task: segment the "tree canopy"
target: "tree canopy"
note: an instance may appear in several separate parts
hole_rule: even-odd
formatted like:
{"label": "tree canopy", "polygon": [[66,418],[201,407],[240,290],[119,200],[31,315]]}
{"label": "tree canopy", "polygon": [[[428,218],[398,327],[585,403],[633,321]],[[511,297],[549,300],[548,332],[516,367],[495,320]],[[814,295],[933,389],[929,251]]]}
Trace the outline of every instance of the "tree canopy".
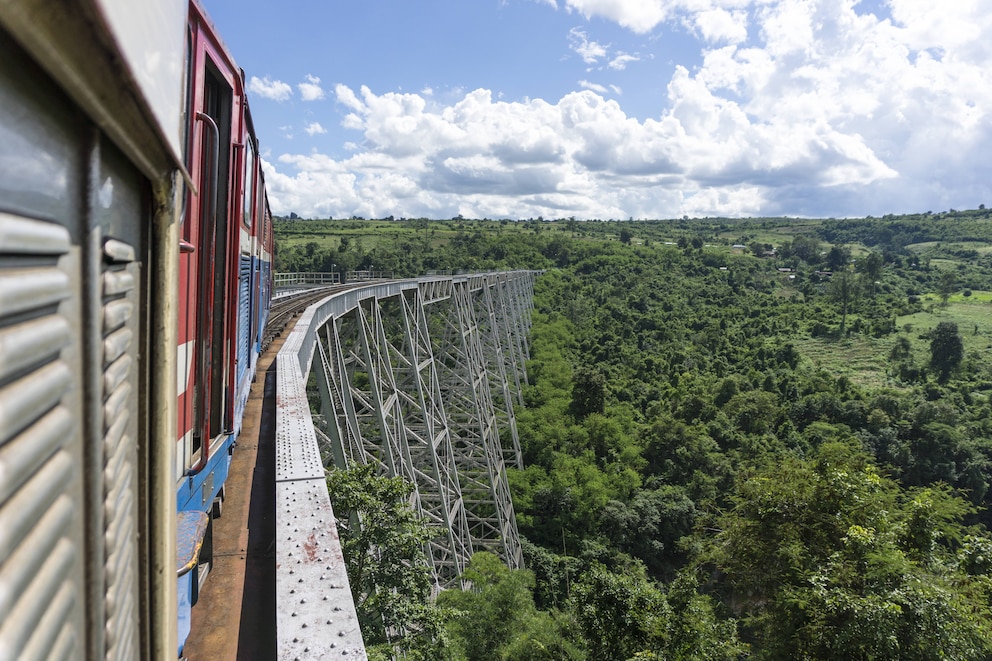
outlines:
{"label": "tree canopy", "polygon": [[[708,219],[637,223],[432,221],[411,227],[393,243],[343,224],[350,243],[330,249],[359,263],[394,264],[399,275],[416,275],[421,268],[476,269],[524,266],[546,270],[537,282],[524,408],[515,411],[525,468],[507,470],[527,569],[512,572],[491,555],[476,556],[465,574],[473,589],[441,594],[438,635],[447,659],[984,659],[992,657],[992,538],[989,534],[992,464],[992,252],[992,212],[984,210],[855,220]],[[289,249],[293,260],[317,262],[325,249],[319,245],[308,259],[304,248]]]}

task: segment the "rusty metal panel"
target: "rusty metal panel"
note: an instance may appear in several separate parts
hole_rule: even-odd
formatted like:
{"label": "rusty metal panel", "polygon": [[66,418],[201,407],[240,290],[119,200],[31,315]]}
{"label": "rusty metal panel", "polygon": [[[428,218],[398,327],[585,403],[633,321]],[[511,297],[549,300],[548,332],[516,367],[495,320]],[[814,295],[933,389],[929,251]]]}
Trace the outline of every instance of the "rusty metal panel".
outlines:
{"label": "rusty metal panel", "polygon": [[324,470],[305,394],[305,384],[298,369],[284,369],[280,366],[277,382],[276,473],[276,482],[304,479],[324,479]]}

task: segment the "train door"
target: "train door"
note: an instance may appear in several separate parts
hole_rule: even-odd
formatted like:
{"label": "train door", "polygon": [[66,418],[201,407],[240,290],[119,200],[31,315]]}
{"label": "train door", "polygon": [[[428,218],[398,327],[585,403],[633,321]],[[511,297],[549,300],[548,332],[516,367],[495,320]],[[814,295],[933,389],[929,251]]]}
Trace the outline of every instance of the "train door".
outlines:
{"label": "train door", "polygon": [[224,432],[225,389],[227,364],[225,330],[228,321],[225,302],[228,283],[228,202],[227,193],[230,169],[231,120],[233,95],[231,86],[207,54],[202,51],[194,63],[190,111],[194,141],[190,165],[198,194],[189,196],[187,216],[183,231],[187,254],[185,271],[186,315],[180,322],[184,326],[180,353],[186,352],[187,377],[185,406],[181,406],[187,419],[181,422],[180,431],[186,430],[187,467],[194,473],[203,467],[209,457],[210,441]]}
{"label": "train door", "polygon": [[217,148],[213,150],[213,163],[203,171],[202,190],[208,194],[208,201],[201,208],[200,245],[204,248],[200,252],[199,308],[198,339],[202,350],[198,358],[201,388],[196,401],[202,407],[193,433],[201,435],[198,443],[209,442],[224,431],[226,367],[227,289],[228,257],[228,214],[227,183],[229,179],[230,150],[226,147],[231,144],[232,90],[212,62],[208,62],[204,75],[202,120],[211,128]]}

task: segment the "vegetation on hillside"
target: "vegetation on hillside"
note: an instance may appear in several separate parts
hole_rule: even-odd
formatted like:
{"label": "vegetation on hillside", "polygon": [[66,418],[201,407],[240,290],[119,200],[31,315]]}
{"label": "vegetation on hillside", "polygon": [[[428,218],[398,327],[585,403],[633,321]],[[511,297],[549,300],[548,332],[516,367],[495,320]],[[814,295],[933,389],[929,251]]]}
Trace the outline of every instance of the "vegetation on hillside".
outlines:
{"label": "vegetation on hillside", "polygon": [[347,255],[404,276],[434,269],[546,268],[538,282],[525,408],[516,414],[526,468],[509,474],[528,570],[513,573],[489,556],[478,556],[471,566],[474,593],[443,593],[445,659],[932,659],[982,659],[992,657],[992,490],[992,217],[982,210],[856,220],[720,219],[626,222],[377,221],[364,224],[327,221],[291,222],[293,242],[279,244],[280,270],[304,269],[299,255]]}

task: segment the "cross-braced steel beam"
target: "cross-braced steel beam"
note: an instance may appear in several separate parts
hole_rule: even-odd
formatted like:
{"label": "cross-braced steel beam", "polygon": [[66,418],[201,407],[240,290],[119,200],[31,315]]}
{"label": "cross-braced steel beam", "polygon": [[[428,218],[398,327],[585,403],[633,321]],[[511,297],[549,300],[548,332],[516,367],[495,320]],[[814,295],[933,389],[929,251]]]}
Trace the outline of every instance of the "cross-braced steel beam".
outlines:
{"label": "cross-braced steel beam", "polygon": [[533,272],[509,273],[433,278],[356,289],[324,302],[325,313],[315,316],[311,345],[309,396],[320,454],[325,466],[345,467],[354,462],[376,464],[386,475],[401,475],[415,486],[410,504],[429,522],[443,532],[426,548],[438,588],[456,584],[473,551],[486,549],[498,553],[512,567],[522,566],[520,543],[506,476],[506,466],[523,467],[512,406],[521,402],[534,278]]}

